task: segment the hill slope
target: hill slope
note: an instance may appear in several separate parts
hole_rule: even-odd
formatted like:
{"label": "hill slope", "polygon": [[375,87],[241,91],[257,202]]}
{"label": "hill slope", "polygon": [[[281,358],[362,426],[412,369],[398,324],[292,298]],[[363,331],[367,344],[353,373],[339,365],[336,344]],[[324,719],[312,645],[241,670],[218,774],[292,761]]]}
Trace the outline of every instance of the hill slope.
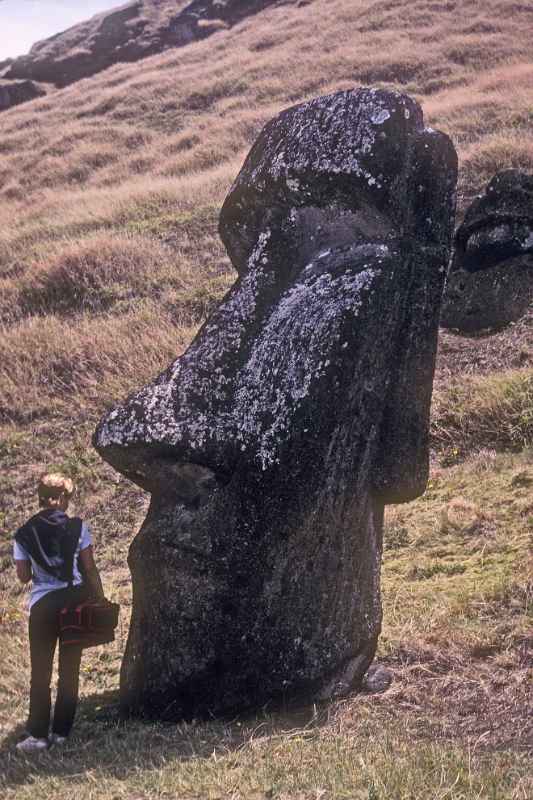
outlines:
{"label": "hill slope", "polygon": [[[235,278],[215,230],[219,207],[261,125],[282,108],[315,95],[368,82],[410,91],[422,104],[429,123],[451,134],[460,155],[460,210],[497,170],[512,166],[533,171],[533,65],[529,48],[533,7],[512,1],[316,0],[309,4],[276,4],[204,40],[130,64],[122,64],[0,115],[0,437],[1,479],[0,644],[3,648],[0,757],[8,798],[50,793],[59,798],[70,796],[73,775],[84,774],[76,788],[80,797],[205,797],[524,798],[533,793],[526,753],[531,750],[532,605],[531,548],[532,528],[532,316],[492,337],[463,338],[442,333],[433,416],[434,465],[428,493],[414,504],[389,511],[383,577],[385,615],[380,657],[394,674],[395,681],[384,695],[358,697],[321,710],[300,710],[296,716],[267,714],[226,724],[118,728],[112,705],[126,629],[130,592],[126,550],[145,513],[147,498],[101,463],[88,444],[93,424],[105,406],[148,380],[186,347],[201,321]],[[50,463],[68,471],[81,486],[77,507],[93,524],[108,594],[125,603],[123,626],[115,648],[92,652],[85,660],[84,700],[74,747],[33,767],[8,755],[25,716],[27,669],[22,591],[13,582],[8,538],[19,520],[33,508],[33,482]]]}
{"label": "hill slope", "polygon": [[4,76],[9,79],[31,79],[62,87],[94,74],[118,62],[133,62],[168,49],[184,46],[195,40],[205,39],[218,29],[228,27],[269,5],[275,5],[279,0],[198,0],[175,2],[168,0],[134,0],[93,17],[50,38],[36,43],[27,55],[12,60]]}
{"label": "hill slope", "polygon": [[[175,354],[181,327],[197,323],[198,315],[227,286],[229,264],[216,233],[217,213],[224,196],[260,126],[281,108],[312,95],[367,82],[382,82],[413,93],[423,104],[429,123],[452,134],[461,158],[460,208],[469,200],[498,168],[513,166],[532,170],[531,110],[533,65],[528,61],[530,10],[528,5],[492,0],[481,10],[474,0],[461,5],[465,27],[458,30],[457,3],[336,1],[273,7],[203,42],[143,60],[140,65],[119,65],[48,97],[5,112],[0,119],[0,312],[6,326],[1,361],[18,365],[17,380],[25,384],[24,403],[20,404],[11,366],[7,371],[0,409],[4,420],[28,419],[53,406],[57,411],[65,397],[69,409],[82,394],[93,410],[141,382]],[[58,306],[52,289],[59,273],[72,274],[77,263],[88,285],[82,290],[75,281]],[[123,237],[128,237],[130,263],[134,249],[140,258],[133,270],[139,277],[132,287],[123,260]],[[154,239],[158,249],[157,266],[143,264]],[[127,369],[129,347],[137,360],[134,375]],[[120,337],[103,333],[109,327],[123,330]],[[72,358],[65,358],[66,326]],[[146,268],[151,273],[148,281],[140,275]],[[147,348],[138,352],[139,336]],[[155,284],[159,301],[152,303]]]}

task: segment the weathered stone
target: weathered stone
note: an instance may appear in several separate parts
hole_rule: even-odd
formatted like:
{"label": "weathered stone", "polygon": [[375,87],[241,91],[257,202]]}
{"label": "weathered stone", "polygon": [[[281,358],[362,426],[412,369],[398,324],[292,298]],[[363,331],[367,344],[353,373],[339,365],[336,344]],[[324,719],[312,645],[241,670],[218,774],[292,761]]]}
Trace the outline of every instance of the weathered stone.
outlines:
{"label": "weathered stone", "polygon": [[447,283],[441,323],[443,327],[455,329],[465,333],[474,333],[486,328],[497,329],[519,319],[529,308],[533,300],[533,176],[514,170],[508,170],[497,174],[488,185],[485,194],[476,199],[468,209],[465,218],[456,235],[453,261]]}
{"label": "weathered stone", "polygon": [[4,72],[10,67],[13,62],[13,58],[8,58],[0,61],[0,78]]}
{"label": "weathered stone", "polygon": [[46,91],[31,80],[9,81],[0,80],[0,111],[6,110],[14,106],[45,95]]}
{"label": "weathered stone", "polygon": [[[428,462],[428,422],[440,304],[452,231],[457,157],[447,136],[424,127],[420,107],[406,95],[363,89],[323,97],[285,111],[263,128],[224,204],[219,230],[240,278],[182,356],[154,381],[107,414],[95,432],[94,443],[102,457],[153,495],[148,515],[129,552],[133,580],[133,614],[121,679],[121,705],[132,712],[165,717],[219,713],[283,698],[331,699],[358,687],[374,655],[381,619],[379,581],[384,504],[410,500],[425,490]],[[179,473],[187,464],[206,468],[194,503],[183,492]]]}
{"label": "weathered stone", "polygon": [[393,673],[382,665],[374,663],[368,670],[362,682],[362,691],[371,694],[384,692],[389,688],[394,678]]}

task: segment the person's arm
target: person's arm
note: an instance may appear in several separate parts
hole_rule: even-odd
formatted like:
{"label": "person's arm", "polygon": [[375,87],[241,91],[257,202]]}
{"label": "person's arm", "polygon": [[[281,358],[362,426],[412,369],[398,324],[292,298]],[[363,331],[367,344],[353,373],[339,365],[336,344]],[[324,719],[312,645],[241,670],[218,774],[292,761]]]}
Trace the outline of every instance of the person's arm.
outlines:
{"label": "person's arm", "polygon": [[105,599],[103,587],[98,569],[94,560],[93,549],[92,544],[86,548],[80,551],[79,556],[84,576],[95,597],[98,599]]}
{"label": "person's arm", "polygon": [[15,562],[17,578],[23,584],[29,583],[32,579],[32,573],[31,562],[25,549],[15,540],[13,546],[13,557]]}
{"label": "person's arm", "polygon": [[16,559],[15,561],[17,578],[22,584],[26,584],[31,581],[32,577],[31,565],[28,560],[22,560]]}

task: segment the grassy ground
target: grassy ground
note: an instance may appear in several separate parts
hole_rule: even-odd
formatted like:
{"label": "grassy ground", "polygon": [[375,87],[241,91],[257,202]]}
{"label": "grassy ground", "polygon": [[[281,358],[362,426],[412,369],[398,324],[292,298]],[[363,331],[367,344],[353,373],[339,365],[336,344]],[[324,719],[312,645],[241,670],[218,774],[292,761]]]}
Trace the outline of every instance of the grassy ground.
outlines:
{"label": "grassy ground", "polygon": [[[322,707],[262,711],[256,717],[167,727],[119,722],[115,709],[118,673],[126,636],[131,589],[126,559],[128,546],[146,511],[148,497],[101,463],[89,445],[90,433],[102,409],[154,375],[187,346],[198,326],[235,277],[215,231],[219,206],[261,124],[283,107],[315,94],[368,82],[408,90],[422,102],[428,121],[452,134],[460,155],[460,209],[497,169],[515,165],[532,171],[533,67],[530,54],[531,7],[508,0],[474,2],[314,0],[311,4],[283,4],[200,43],[132,65],[118,66],[94,78],[0,115],[0,783],[2,797],[113,798],[364,798],[370,800],[429,798],[531,798],[532,703],[533,371],[532,315],[496,335],[464,338],[441,333],[432,422],[434,459],[428,492],[414,503],[388,510],[383,571],[384,623],[378,658],[395,677],[385,694],[362,695]],[[80,486],[77,507],[93,526],[99,562],[109,596],[123,603],[123,616],[115,645],[85,654],[80,715],[72,745],[29,761],[12,753],[26,714],[28,671],[24,590],[15,584],[10,556],[10,535],[32,510],[35,479],[50,465],[68,472]]]}
{"label": "grassy ground", "polygon": [[[378,659],[394,675],[391,686],[384,694],[362,695],[321,707],[263,711],[255,717],[175,726],[119,722],[116,709],[118,673],[127,627],[131,588],[125,560],[129,540],[146,512],[146,498],[128,483],[111,475],[81,443],[73,449],[48,439],[57,466],[75,475],[83,488],[77,505],[93,526],[99,561],[109,595],[123,604],[123,617],[115,645],[86,652],[82,668],[83,696],[75,737],[64,752],[46,754],[30,761],[12,752],[26,713],[28,669],[23,593],[14,581],[7,538],[2,543],[0,646],[4,655],[0,683],[1,742],[0,766],[5,798],[29,798],[37,786],[41,796],[70,797],[74,780],[79,798],[225,797],[468,798],[528,798],[533,788],[530,759],[533,742],[532,687],[533,574],[530,563],[533,532],[533,452],[501,453],[486,449],[453,467],[434,466],[428,492],[416,502],[388,510],[383,575],[384,624]],[[13,502],[2,501],[6,531],[31,508],[33,460],[47,435],[43,430],[37,440],[17,438],[3,451],[8,474],[26,475]]]}

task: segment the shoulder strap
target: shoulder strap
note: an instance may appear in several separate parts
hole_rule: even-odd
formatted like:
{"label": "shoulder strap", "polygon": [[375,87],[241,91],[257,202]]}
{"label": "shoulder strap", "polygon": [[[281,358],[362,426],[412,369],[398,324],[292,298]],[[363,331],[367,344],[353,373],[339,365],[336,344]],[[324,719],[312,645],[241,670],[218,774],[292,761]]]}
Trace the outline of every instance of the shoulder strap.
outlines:
{"label": "shoulder strap", "polygon": [[68,581],[67,582],[70,589],[73,584],[73,576],[75,555],[79,540],[81,536],[83,523],[80,518],[75,517],[69,519],[67,525],[69,536],[65,537],[63,542],[62,555],[64,563],[65,575],[64,580]]}

